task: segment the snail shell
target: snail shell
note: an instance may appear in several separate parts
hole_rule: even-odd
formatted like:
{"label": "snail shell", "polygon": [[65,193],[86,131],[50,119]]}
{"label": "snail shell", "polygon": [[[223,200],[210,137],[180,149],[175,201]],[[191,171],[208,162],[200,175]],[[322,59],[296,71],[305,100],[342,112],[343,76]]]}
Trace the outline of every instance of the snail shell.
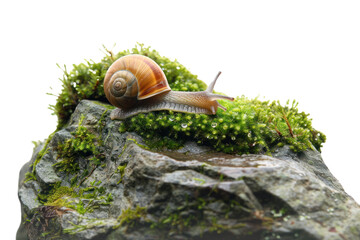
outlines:
{"label": "snail shell", "polygon": [[107,98],[111,104],[117,107],[111,114],[111,119],[124,119],[142,112],[165,110],[170,110],[182,112],[193,113],[215,114],[218,107],[227,110],[217,102],[216,99],[225,99],[233,101],[234,99],[230,97],[212,93],[215,84],[220,72],[212,83],[211,83],[206,91],[198,92],[188,92],[172,91],[168,84],[166,77],[159,65],[150,58],[140,55],[133,54],[125,56],[120,58],[111,65],[106,74],[104,81],[104,91]]}

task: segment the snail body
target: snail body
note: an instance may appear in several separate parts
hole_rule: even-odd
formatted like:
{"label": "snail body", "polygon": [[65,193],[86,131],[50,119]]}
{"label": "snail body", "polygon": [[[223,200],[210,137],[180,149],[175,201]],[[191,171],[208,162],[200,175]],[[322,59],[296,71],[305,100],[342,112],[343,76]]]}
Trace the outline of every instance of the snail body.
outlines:
{"label": "snail body", "polygon": [[214,94],[212,92],[217,79],[220,74],[220,71],[215,79],[205,91],[195,92],[172,91],[168,84],[166,77],[159,65],[149,58],[141,55],[134,54],[125,56],[120,58],[113,63],[108,70],[105,76],[104,83],[104,91],[107,98],[111,104],[118,107],[111,112],[110,119],[124,119],[139,113],[164,110],[170,110],[179,112],[209,114],[216,114],[217,108],[219,107],[225,110],[227,109],[221,105],[215,100],[220,99],[234,100],[234,98],[222,95]]}

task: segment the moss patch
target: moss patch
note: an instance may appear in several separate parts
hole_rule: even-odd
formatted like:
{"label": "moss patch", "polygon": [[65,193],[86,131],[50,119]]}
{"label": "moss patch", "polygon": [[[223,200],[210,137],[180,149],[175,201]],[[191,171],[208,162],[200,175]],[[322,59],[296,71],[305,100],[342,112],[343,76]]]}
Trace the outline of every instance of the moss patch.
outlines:
{"label": "moss patch", "polygon": [[64,186],[58,186],[58,185],[53,188],[50,191],[48,195],[40,195],[40,197],[46,206],[50,206],[65,207],[75,209],[75,207],[72,201],[68,199],[71,198],[75,198],[80,196],[75,192],[73,188],[68,187]]}
{"label": "moss patch", "polygon": [[[33,164],[31,165],[33,170],[33,173],[35,173],[35,168],[38,163],[39,163],[42,158],[46,153],[48,150],[48,145],[53,137],[55,133],[54,131],[53,133],[49,135],[49,136],[45,142],[44,146],[40,151],[37,156]],[[35,146],[36,148],[36,145]]]}
{"label": "moss patch", "polygon": [[[96,135],[92,133],[84,126],[82,124],[84,117],[83,115],[80,120],[76,131],[71,134],[75,137],[65,141],[64,143],[59,145],[57,149],[58,153],[58,158],[61,158],[62,160],[54,164],[54,167],[59,171],[71,173],[75,173],[79,171],[79,165],[77,159],[80,157],[85,157],[90,156],[89,160],[93,166],[99,166],[104,157],[101,151],[99,146],[101,141]],[[98,123],[101,124],[101,119]]]}
{"label": "moss patch", "polygon": [[221,234],[236,229],[248,229],[255,226],[260,229],[266,230],[271,228],[274,223],[283,221],[283,218],[287,216],[287,209],[282,209],[279,213],[269,209],[263,211],[245,208],[239,201],[226,197],[220,201],[218,197],[212,196],[217,194],[216,190],[202,198],[198,196],[195,198],[189,197],[175,208],[171,205],[166,206],[164,210],[158,218],[147,219],[148,211],[147,207],[138,207],[125,209],[118,218],[118,224],[114,226],[115,229],[119,227],[124,227],[126,231],[137,231],[140,227],[150,228],[154,232],[163,233],[164,240],[174,234],[182,234],[192,230],[190,229],[200,227],[201,234],[210,233]]}
{"label": "moss patch", "polygon": [[[102,149],[102,142],[100,138],[83,125],[84,116],[81,115],[78,126],[75,131],[71,133],[73,136],[57,146],[58,157],[59,161],[53,165],[55,169],[70,179],[71,186],[62,186],[60,182],[54,184],[50,184],[38,193],[38,198],[41,203],[46,206],[61,207],[71,208],[81,214],[92,211],[102,205],[109,205],[113,200],[111,193],[107,193],[104,187],[100,186],[102,181],[94,181],[87,185],[87,187],[82,187],[83,182],[88,179],[97,167],[99,167],[104,159],[104,155]],[[37,163],[46,152],[52,135],[46,142],[44,147],[39,153],[34,165]],[[26,181],[36,180],[36,175],[32,172],[26,173]],[[103,116],[95,127],[97,130],[101,130],[103,126]],[[80,170],[79,163],[80,159],[86,160],[84,168]],[[105,117],[106,110],[103,115]]]}
{"label": "moss patch", "polygon": [[[209,146],[218,151],[229,153],[270,153],[273,147],[289,144],[294,151],[300,151],[310,148],[314,148],[320,151],[322,146],[326,139],[325,135],[313,128],[308,114],[298,111],[296,102],[288,103],[283,107],[278,101],[261,101],[257,99],[249,99],[243,96],[236,98],[235,102],[219,101],[229,110],[225,112],[219,109],[215,116],[180,113],[169,111],[163,111],[137,115],[122,122],[119,132],[134,131],[141,135],[151,148],[166,148],[175,149],[181,147],[186,140],[194,140],[201,144]],[[77,65],[73,65],[73,69],[69,71],[64,67],[63,89],[59,96],[55,105],[51,106],[58,118],[58,130],[66,124],[79,101],[83,99],[98,100],[108,104],[103,91],[103,80],[107,70],[114,61],[122,56],[129,54],[141,54],[149,57],[159,64],[166,76],[173,91],[201,91],[206,89],[206,85],[179,63],[162,56],[156,51],[139,44],[132,49],[123,51],[116,54],[110,52],[98,63],[91,61]]]}
{"label": "moss patch", "polygon": [[219,110],[216,116],[200,114],[190,114],[167,111],[157,112],[153,112],[136,116],[123,121],[121,126],[120,131],[135,131],[145,139],[150,147],[164,147],[172,149],[177,148],[186,141],[195,140],[197,143],[209,146],[218,151],[229,153],[250,153],[271,152],[272,147],[289,144],[294,151],[301,151],[310,148],[315,148],[319,151],[325,139],[325,135],[311,127],[311,119],[303,112],[299,112],[295,101],[284,106],[277,102],[261,101],[257,99],[248,99],[245,97],[237,97],[234,102],[220,101],[229,110],[225,111]]}
{"label": "moss patch", "polygon": [[87,212],[92,212],[101,205],[110,205],[113,200],[111,193],[106,193],[105,187],[98,186],[102,183],[93,181],[89,187],[83,188],[79,187],[77,188],[73,187],[61,186],[60,183],[53,185],[47,192],[43,192],[38,195],[39,199],[45,206],[64,207],[74,210],[81,214],[85,214]]}
{"label": "moss patch", "polygon": [[66,124],[77,105],[82,99],[97,100],[108,103],[103,90],[103,81],[107,70],[114,61],[123,56],[130,54],[139,54],[147,56],[151,58],[161,66],[167,78],[169,85],[173,90],[184,91],[200,91],[206,89],[206,84],[198,79],[196,75],[191,74],[185,67],[177,62],[162,56],[156,51],[144,46],[143,44],[139,44],[130,50],[125,50],[115,54],[108,50],[108,54],[98,63],[91,60],[77,65],[74,64],[72,70],[68,71],[65,65],[62,69],[64,74],[62,80],[61,78],[63,88],[61,92],[57,97],[56,105],[50,105],[50,107],[58,117],[58,124],[57,129],[61,129]]}
{"label": "moss patch", "polygon": [[147,211],[145,207],[136,206],[136,208],[135,209],[129,208],[127,209],[122,211],[121,215],[117,219],[119,223],[118,225],[114,226],[115,229],[121,226],[125,225],[128,227],[134,227],[141,219],[146,217]]}
{"label": "moss patch", "polygon": [[120,180],[116,183],[119,184],[122,182],[122,181],[125,174],[125,170],[127,166],[126,162],[125,164],[121,165],[118,166],[116,172],[114,173],[119,173],[120,175]]}

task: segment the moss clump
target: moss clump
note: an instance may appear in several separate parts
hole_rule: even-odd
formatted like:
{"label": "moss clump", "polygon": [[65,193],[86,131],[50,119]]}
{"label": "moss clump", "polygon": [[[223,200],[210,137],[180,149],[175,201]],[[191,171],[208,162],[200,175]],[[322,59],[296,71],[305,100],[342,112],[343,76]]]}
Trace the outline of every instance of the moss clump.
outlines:
{"label": "moss clump", "polygon": [[72,187],[62,186],[58,183],[51,187],[47,192],[43,192],[38,195],[40,202],[47,206],[66,207],[74,210],[81,214],[85,214],[87,212],[92,212],[96,208],[97,208],[101,205],[110,205],[113,200],[111,193],[106,194],[104,187],[98,186],[102,183],[99,181],[92,181],[89,187],[83,188],[76,188]]}
{"label": "moss clump", "polygon": [[314,147],[319,151],[326,137],[321,133],[312,128],[308,114],[298,112],[297,104],[294,100],[290,106],[289,101],[286,106],[281,106],[279,102],[261,101],[257,99],[248,99],[244,97],[237,97],[234,102],[220,101],[228,110],[226,112],[219,110],[215,116],[199,114],[189,114],[164,111],[162,112],[153,112],[136,116],[125,120],[121,126],[121,131],[134,131],[141,135],[147,142],[148,146],[155,147],[164,146],[168,148],[176,148],[187,140],[194,140],[201,144],[210,146],[218,151],[229,153],[258,153],[264,151],[270,152],[273,147],[278,145],[289,144],[294,151],[300,151]]}
{"label": "moss clump", "polygon": [[[261,101],[257,99],[249,99],[243,96],[236,98],[235,102],[219,101],[229,110],[225,112],[219,109],[215,116],[178,113],[167,111],[153,112],[134,116],[123,121],[120,127],[119,132],[134,131],[141,135],[151,148],[160,148],[164,147],[172,149],[179,148],[186,140],[195,140],[200,144],[211,146],[215,150],[230,153],[252,153],[271,152],[273,147],[289,144],[294,151],[300,151],[310,148],[314,148],[320,151],[322,144],[326,141],[325,135],[313,128],[308,114],[298,111],[296,102],[283,106],[277,101]],[[83,99],[92,99],[107,102],[104,96],[103,87],[103,81],[106,71],[113,61],[126,54],[140,54],[150,57],[158,63],[164,72],[172,89],[182,91],[200,91],[206,89],[206,85],[177,62],[161,56],[155,51],[141,44],[130,50],[126,50],[115,54],[111,52],[98,63],[87,60],[86,64],[73,65],[73,69],[69,72],[64,68],[63,89],[57,100],[56,104],[52,107],[58,118],[58,129],[65,125],[79,101]]]}
{"label": "moss clump", "polygon": [[57,128],[60,129],[66,124],[78,103],[83,99],[98,100],[104,102],[108,102],[105,96],[103,88],[103,81],[107,70],[114,61],[123,56],[130,54],[140,54],[150,57],[160,65],[166,76],[170,86],[173,90],[186,91],[200,91],[206,89],[206,84],[198,79],[196,75],[191,74],[184,66],[175,61],[170,61],[168,58],[160,56],[158,52],[154,50],[150,50],[150,46],[145,48],[143,44],[139,44],[130,50],[126,50],[115,54],[109,51],[107,55],[98,63],[90,61],[76,65],[74,63],[72,71],[68,71],[66,67],[63,68],[64,75],[62,79],[61,78],[63,88],[58,97],[55,105],[50,105],[50,107],[58,117],[58,124]]}
{"label": "moss clump", "polygon": [[38,198],[41,203],[45,206],[65,207],[74,209],[75,208],[72,204],[72,202],[70,199],[74,198],[79,197],[79,196],[74,189],[75,188],[65,186],[61,186],[60,182],[48,186],[50,187],[46,188],[48,189],[43,189],[42,191],[38,193]]}
{"label": "moss clump", "polygon": [[63,198],[67,197],[72,198],[79,197],[79,195],[75,192],[73,188],[68,187],[64,186],[58,186],[54,188],[50,191],[50,192],[43,200],[47,201],[46,202],[45,205],[50,206],[60,206],[73,207]]}
{"label": "moss clump", "polygon": [[[63,172],[67,177],[71,177],[71,187],[65,186],[60,186],[61,182],[54,184],[50,184],[47,188],[43,189],[39,192],[38,197],[41,203],[47,206],[66,207],[74,210],[81,214],[92,211],[102,205],[109,205],[113,199],[111,193],[107,193],[105,189],[101,184],[101,181],[93,181],[86,187],[81,187],[83,182],[90,177],[96,168],[100,166],[104,156],[102,152],[102,140],[84,126],[82,124],[85,116],[81,116],[76,131],[72,132],[73,138],[68,139],[63,143],[57,146],[58,159],[62,159],[53,165],[57,171]],[[89,160],[85,162],[87,166],[83,171],[80,171],[79,162],[80,157],[81,159]],[[28,173],[27,181],[33,180],[35,176],[33,173]],[[48,140],[43,149],[39,154],[40,155],[39,160],[44,154],[42,152],[46,152]],[[102,125],[101,120],[96,127],[97,129],[101,129]]]}
{"label": "moss clump", "polygon": [[83,115],[80,120],[76,131],[72,132],[73,138],[67,140],[62,144],[59,145],[57,149],[58,153],[58,158],[64,159],[54,164],[54,167],[59,171],[71,173],[76,173],[79,169],[79,164],[77,160],[80,157],[93,156],[89,158],[89,159],[94,166],[96,166],[100,164],[104,157],[101,151],[98,143],[102,141],[97,136],[92,133],[84,126],[82,124],[84,117]]}
{"label": "moss clump", "polygon": [[129,208],[127,209],[122,211],[121,215],[117,219],[119,223],[118,225],[114,226],[114,228],[117,228],[121,226],[125,225],[128,227],[134,227],[141,219],[146,217],[147,211],[145,207],[136,206],[136,208],[135,209]]}
{"label": "moss clump", "polygon": [[25,175],[24,183],[31,181],[33,181],[37,180],[36,176],[34,172],[26,172]]}

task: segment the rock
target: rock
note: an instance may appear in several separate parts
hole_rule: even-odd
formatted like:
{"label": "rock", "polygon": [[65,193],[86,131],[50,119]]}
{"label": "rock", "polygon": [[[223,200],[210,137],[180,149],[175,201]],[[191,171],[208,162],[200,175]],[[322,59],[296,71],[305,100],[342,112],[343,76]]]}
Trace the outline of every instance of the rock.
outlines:
{"label": "rock", "polygon": [[[22,211],[22,222],[16,239],[48,239],[57,237],[61,239],[104,239],[108,240],[127,239],[260,239],[360,239],[360,207],[343,189],[327,168],[318,152],[310,150],[300,153],[293,153],[287,146],[277,149],[271,156],[263,155],[233,155],[214,152],[208,148],[189,142],[183,148],[176,151],[156,151],[148,149],[141,137],[134,133],[119,133],[120,121],[110,121],[108,107],[93,101],[82,100],[75,110],[67,127],[55,133],[46,146],[42,145],[47,150],[35,167],[36,180],[24,182],[24,174],[31,170],[30,164],[34,163],[40,150],[36,150],[30,162],[25,165],[20,174],[19,195]],[[95,141],[99,150],[95,155],[101,155],[101,162],[95,165],[92,154],[76,155],[79,166],[78,173],[66,173],[56,170],[53,165],[63,159],[58,158],[57,147],[73,137],[79,122],[99,138]],[[74,192],[62,195],[49,205],[49,195],[61,186]]]}
{"label": "rock", "polygon": [[37,198],[37,194],[40,189],[40,188],[39,184],[35,181],[32,181],[28,183],[24,183],[20,188],[18,194],[19,194],[19,198],[24,207],[29,210],[32,210],[40,206],[40,204]]}
{"label": "rock", "polygon": [[58,174],[56,174],[53,166],[56,162],[53,157],[52,155],[54,155],[51,153],[46,153],[40,160],[38,164],[36,166],[36,174],[37,178],[41,183],[46,185],[50,184],[54,184],[61,181],[61,178],[56,175]]}

